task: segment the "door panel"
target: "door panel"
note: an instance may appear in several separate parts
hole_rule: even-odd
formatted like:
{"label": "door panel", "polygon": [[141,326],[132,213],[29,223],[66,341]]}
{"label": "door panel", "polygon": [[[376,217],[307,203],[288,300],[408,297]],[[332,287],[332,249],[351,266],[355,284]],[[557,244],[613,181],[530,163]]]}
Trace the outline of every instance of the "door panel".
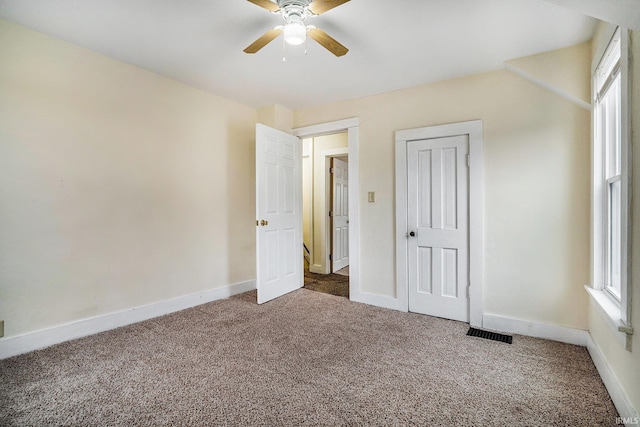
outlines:
{"label": "door panel", "polygon": [[457,276],[458,266],[457,257],[458,259],[458,249],[443,249],[442,252],[443,259],[442,280],[442,296],[456,298],[458,295],[458,280]]}
{"label": "door panel", "polygon": [[418,247],[418,273],[417,280],[418,290],[417,292],[425,294],[432,294],[432,248],[428,247]]}
{"label": "door panel", "polygon": [[408,228],[416,234],[408,238],[409,311],[463,321],[469,321],[468,280],[468,170],[466,162],[468,151],[468,136],[451,137],[413,141],[407,143],[408,201]]}
{"label": "door panel", "polygon": [[256,125],[256,181],[257,241],[257,291],[259,304],[263,303],[299,288],[303,286],[303,274],[299,256],[302,246],[301,153],[301,143],[298,138],[280,131],[261,125]]}
{"label": "door panel", "polygon": [[336,158],[332,158],[332,165],[333,170],[332,179],[332,196],[333,200],[332,217],[332,226],[333,230],[332,241],[332,266],[331,271],[335,272],[349,265],[349,254],[348,239],[349,231],[348,208],[348,163]]}

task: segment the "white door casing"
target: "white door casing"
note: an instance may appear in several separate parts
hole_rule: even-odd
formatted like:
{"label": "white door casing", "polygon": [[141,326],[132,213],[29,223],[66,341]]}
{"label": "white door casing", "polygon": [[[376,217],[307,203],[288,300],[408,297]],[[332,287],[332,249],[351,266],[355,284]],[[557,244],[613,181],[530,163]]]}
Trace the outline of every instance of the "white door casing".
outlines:
{"label": "white door casing", "polygon": [[349,265],[349,239],[348,230],[349,226],[348,207],[348,163],[337,158],[332,158],[331,174],[332,188],[332,207],[331,211],[332,235],[332,260],[331,271],[335,272]]}
{"label": "white door casing", "polygon": [[[482,124],[480,120],[396,131],[396,268],[397,290],[397,308],[402,311],[409,311],[409,292],[410,282],[409,251],[417,250],[419,242],[417,226],[412,230],[408,221],[411,214],[417,219],[418,213],[416,204],[414,212],[410,213],[409,198],[409,166],[407,162],[410,146],[413,142],[460,136],[467,138],[468,146],[468,243],[468,318],[472,327],[483,327],[483,306],[482,301],[483,279],[483,155]],[[411,231],[417,232],[416,238],[408,235]],[[411,263],[417,267],[418,262],[416,257]],[[425,259],[428,251],[423,249],[422,255]],[[417,278],[417,269],[410,275]],[[453,255],[450,250],[444,257]],[[456,275],[461,275],[460,271],[456,269]],[[424,162],[427,154],[422,156]]]}
{"label": "white door casing", "polygon": [[350,118],[342,120],[297,128],[293,130],[293,134],[301,138],[337,133],[347,131],[348,135],[348,153],[349,161],[348,166],[350,179],[349,210],[350,225],[349,230],[349,258],[350,262],[349,291],[349,300],[390,308],[396,308],[396,300],[389,298],[381,298],[377,295],[367,293],[360,291],[360,234],[359,223],[360,219],[359,186],[359,118]]}
{"label": "white door casing", "polygon": [[303,245],[302,235],[301,141],[296,137],[272,128],[260,124],[256,126],[256,201],[257,277],[256,281],[258,304],[264,303],[303,286],[303,275],[301,257]]}
{"label": "white door casing", "polygon": [[407,203],[407,222],[409,233],[407,244],[409,296],[409,311],[466,322],[470,319],[467,294],[468,280],[468,176],[467,169],[468,135],[456,136],[407,142]]}

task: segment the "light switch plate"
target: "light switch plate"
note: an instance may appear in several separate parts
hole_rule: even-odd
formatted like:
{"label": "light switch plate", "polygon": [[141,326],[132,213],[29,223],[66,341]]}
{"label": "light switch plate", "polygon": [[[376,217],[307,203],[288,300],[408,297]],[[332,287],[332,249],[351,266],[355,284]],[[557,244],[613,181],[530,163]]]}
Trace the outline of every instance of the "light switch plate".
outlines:
{"label": "light switch plate", "polygon": [[370,203],[374,203],[375,201],[375,192],[368,192],[368,202]]}
{"label": "light switch plate", "polygon": [[4,320],[0,320],[0,337],[3,337],[4,335]]}

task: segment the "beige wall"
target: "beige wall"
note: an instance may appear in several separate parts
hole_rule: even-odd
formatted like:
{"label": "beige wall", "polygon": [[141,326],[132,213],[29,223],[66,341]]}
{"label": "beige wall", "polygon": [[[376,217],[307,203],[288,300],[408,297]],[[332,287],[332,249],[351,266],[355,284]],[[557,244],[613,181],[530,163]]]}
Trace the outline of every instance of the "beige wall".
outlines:
{"label": "beige wall", "polygon": [[590,68],[582,66],[591,62],[591,42],[526,57],[506,61],[507,66],[515,69],[561,93],[587,103],[591,102]]}
{"label": "beige wall", "polygon": [[[312,146],[313,138],[308,138],[303,140],[302,175],[303,184],[302,182],[303,218],[303,241],[311,252],[312,215],[313,205],[312,207],[313,185],[313,157]],[[305,264],[305,268],[309,268],[309,265]]]}
{"label": "beige wall", "polygon": [[258,109],[257,114],[257,122],[284,132],[291,133],[293,120],[293,111],[279,105],[275,104],[274,105],[268,106]]}
{"label": "beige wall", "polygon": [[[484,120],[484,219],[484,312],[515,318],[581,329],[587,329],[587,296],[582,286],[588,281],[589,261],[589,197],[590,119],[588,111],[507,71],[497,71],[360,99],[295,111],[294,128],[352,117],[360,119],[359,162],[360,166],[361,288],[367,292],[395,297],[394,196],[394,132],[398,130],[478,119]],[[367,191],[376,191],[376,203],[367,203]]]}
{"label": "beige wall", "polygon": [[[632,36],[632,65],[633,73],[631,102],[632,106],[632,160],[631,217],[632,231],[631,242],[632,250],[630,262],[632,266],[631,277],[629,285],[632,298],[632,308],[631,319],[635,332],[632,336],[631,351],[627,351],[615,337],[602,318],[599,310],[591,304],[589,312],[589,332],[595,344],[599,348],[617,379],[636,411],[640,413],[640,263],[640,225],[640,192],[640,124],[640,32],[635,31]],[[609,40],[607,34],[611,34],[603,24],[598,29],[598,37],[594,39],[594,57],[603,51]]]}
{"label": "beige wall", "polygon": [[255,110],[78,47],[0,20],[0,243],[0,316],[5,322],[5,335],[9,336],[255,278],[255,236],[254,144]]}

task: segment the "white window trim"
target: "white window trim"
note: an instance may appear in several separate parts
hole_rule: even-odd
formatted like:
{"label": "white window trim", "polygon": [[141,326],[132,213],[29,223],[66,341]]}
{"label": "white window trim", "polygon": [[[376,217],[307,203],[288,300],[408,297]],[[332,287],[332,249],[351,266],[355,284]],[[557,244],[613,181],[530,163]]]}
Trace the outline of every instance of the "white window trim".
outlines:
{"label": "white window trim", "polygon": [[[586,288],[594,304],[618,340],[627,350],[631,351],[631,337],[633,330],[631,323],[631,293],[627,283],[630,276],[631,258],[629,217],[630,171],[631,150],[630,137],[631,113],[630,93],[629,32],[626,28],[619,28],[621,57],[620,62],[621,84],[621,208],[621,296],[620,303],[613,298],[605,288],[605,274],[604,259],[606,252],[605,228],[607,215],[604,210],[606,195],[602,188],[604,173],[603,162],[604,150],[596,134],[597,113],[596,100],[598,92],[594,78],[592,78],[592,89],[594,106],[592,120],[592,151],[593,167],[592,180],[591,285]],[[607,47],[597,62],[600,63],[608,49]]]}

